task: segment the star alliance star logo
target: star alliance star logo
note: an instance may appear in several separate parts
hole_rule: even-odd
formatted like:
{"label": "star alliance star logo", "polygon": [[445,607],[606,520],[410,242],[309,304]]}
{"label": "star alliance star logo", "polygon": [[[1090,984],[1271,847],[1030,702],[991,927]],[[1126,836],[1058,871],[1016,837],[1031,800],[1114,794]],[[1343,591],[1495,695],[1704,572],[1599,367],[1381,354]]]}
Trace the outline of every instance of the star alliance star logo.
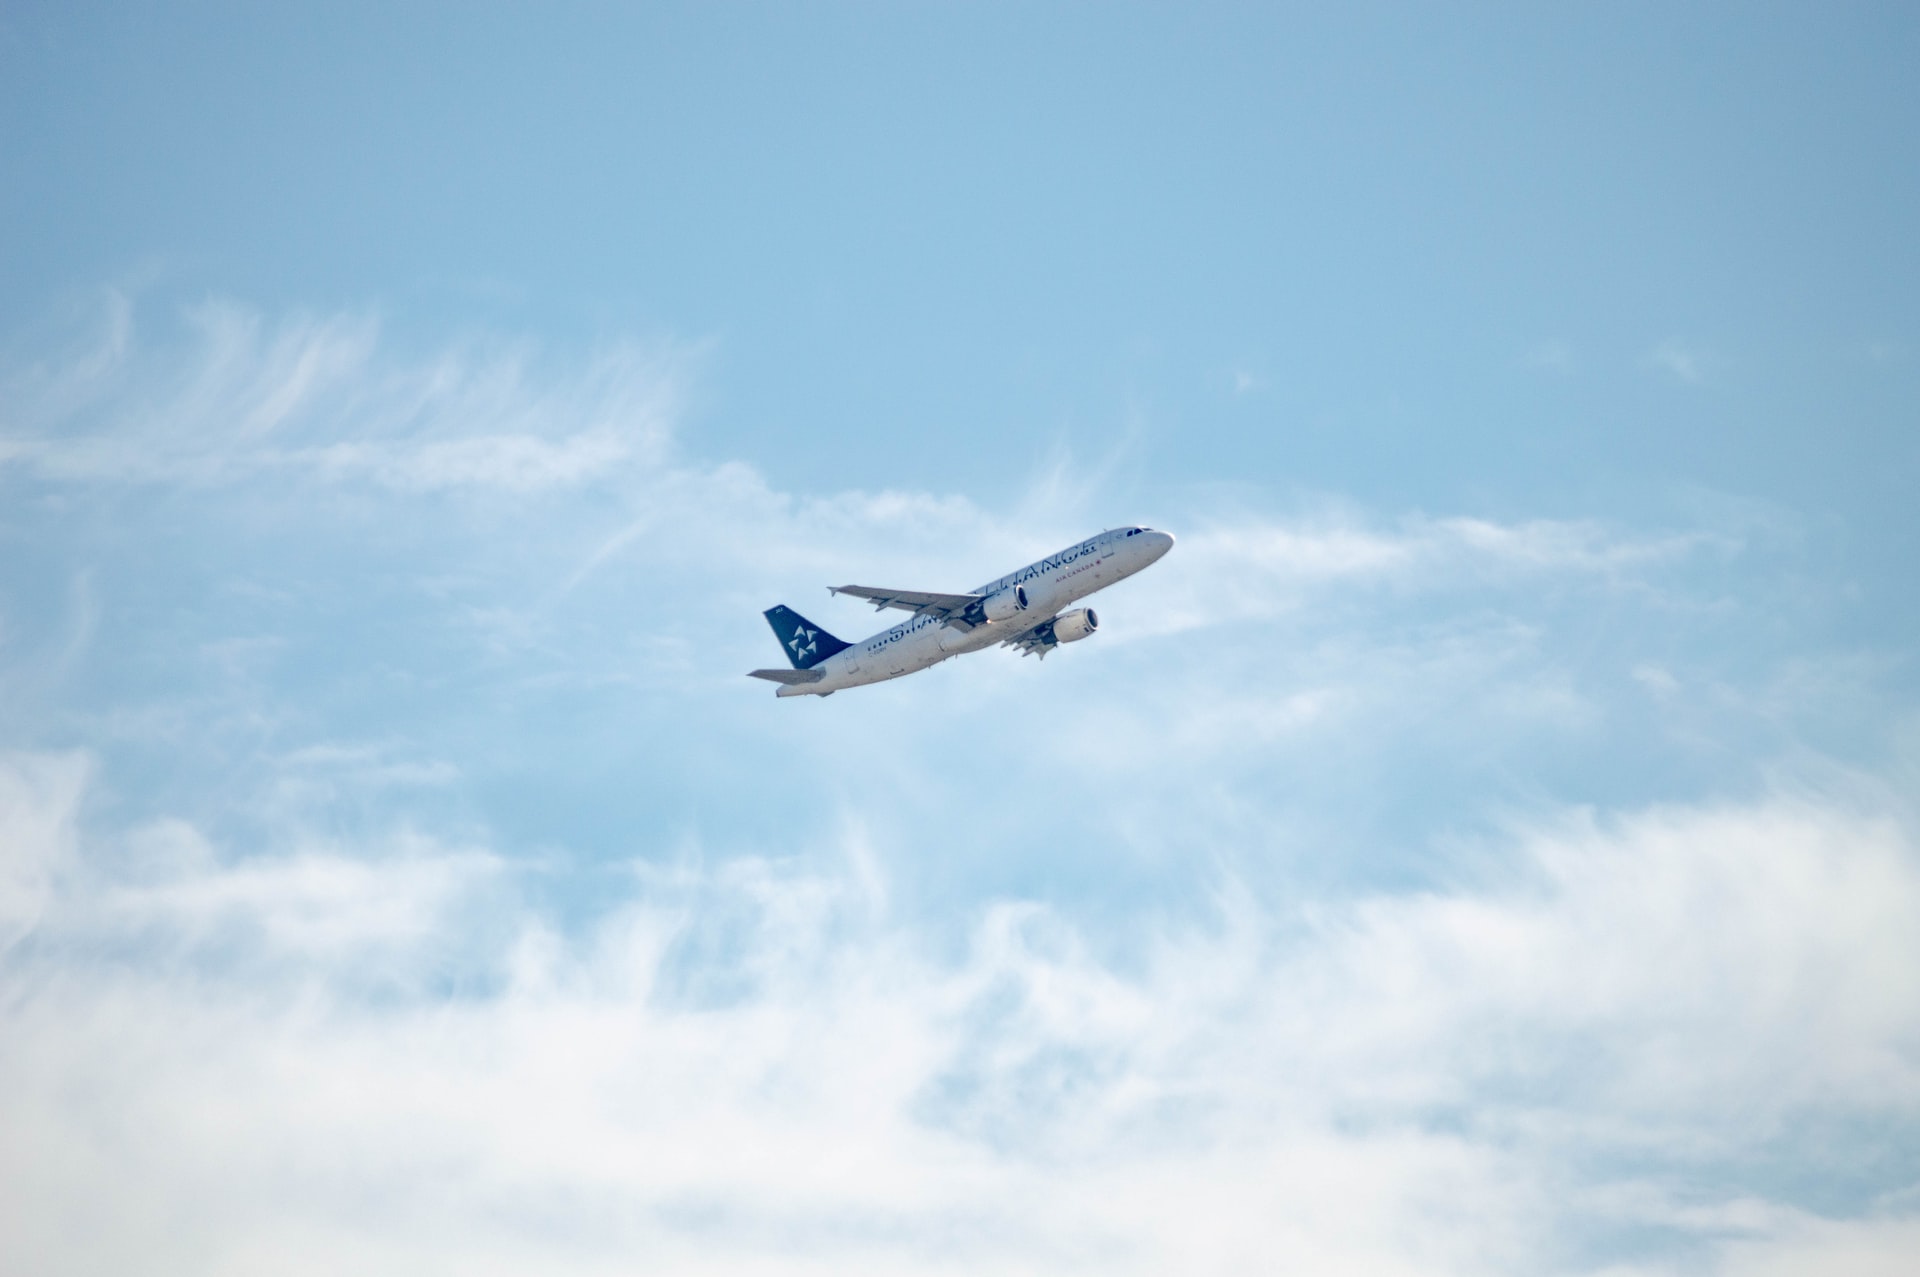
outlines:
{"label": "star alliance star logo", "polygon": [[817,632],[803,627],[797,630],[793,638],[788,641],[788,646],[792,647],[796,659],[817,651],[817,644],[814,640]]}

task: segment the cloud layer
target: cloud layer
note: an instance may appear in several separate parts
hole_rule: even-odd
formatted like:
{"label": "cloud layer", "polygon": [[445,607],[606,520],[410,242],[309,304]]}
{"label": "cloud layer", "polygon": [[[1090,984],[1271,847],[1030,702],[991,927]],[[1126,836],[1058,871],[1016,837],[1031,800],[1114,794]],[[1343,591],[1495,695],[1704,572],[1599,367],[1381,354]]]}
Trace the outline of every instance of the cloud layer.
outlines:
{"label": "cloud layer", "polygon": [[[1889,1271],[1914,1245],[1920,1077],[1920,860],[1896,707],[1878,703],[1877,654],[1818,646],[1819,601],[1775,529],[1722,520],[1662,527],[1371,510],[1333,499],[1279,509],[1206,491],[1116,490],[1063,461],[997,507],[930,492],[784,492],[747,464],[702,459],[675,433],[693,372],[687,351],[620,346],[572,363],[489,340],[408,356],[367,317],[266,319],[229,303],[201,304],[155,335],[117,298],[85,344],[10,365],[0,451],[6,551],[24,568],[0,589],[0,1075],[0,1268],[24,1271],[1119,1271],[1439,1273]],[[1164,522],[1182,537],[1167,563],[1102,597],[1101,640],[1039,664],[995,652],[826,704],[778,704],[740,674],[771,654],[754,612],[835,582],[961,589],[1111,522]],[[864,616],[817,594],[819,620],[851,631]]]}
{"label": "cloud layer", "polygon": [[1573,816],[1488,849],[1481,881],[1450,890],[1275,909],[1225,881],[1205,922],[1141,914],[1124,961],[1052,908],[1009,900],[974,914],[961,952],[944,957],[890,915],[858,845],[638,875],[600,923],[564,935],[514,891],[497,856],[411,840],[380,848],[291,847],[237,860],[176,825],[98,846],[83,832],[78,760],[16,755],[2,770],[13,879],[40,882],[30,911],[11,903],[0,1099],[10,1136],[0,1160],[9,1266],[26,1271],[251,1271],[262,1265],[429,1271],[797,1270],[1258,1271],[1280,1261],[1332,1272],[1580,1271],[1618,1247],[1621,1271],[1667,1271],[1630,1253],[1636,1234],[1686,1233],[1708,1246],[1696,1268],[1745,1273],[1849,1254],[1889,1266],[1912,1230],[1897,1201],[1869,1194],[1823,1222],[1768,1194],[1745,1169],[1810,1120],[1853,1133],[1805,1176],[1835,1174],[1920,1118],[1920,847],[1899,821],[1837,801],[1780,798],[1753,807],[1661,809],[1607,822]]}

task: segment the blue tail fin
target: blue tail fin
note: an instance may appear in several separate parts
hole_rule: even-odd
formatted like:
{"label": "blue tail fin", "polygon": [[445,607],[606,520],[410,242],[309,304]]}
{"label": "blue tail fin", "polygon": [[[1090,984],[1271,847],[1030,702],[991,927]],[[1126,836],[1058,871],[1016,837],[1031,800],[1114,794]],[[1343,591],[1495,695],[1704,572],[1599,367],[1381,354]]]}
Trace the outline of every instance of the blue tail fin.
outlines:
{"label": "blue tail fin", "polygon": [[810,669],[850,646],[783,605],[767,610],[764,614],[773,630],[787,651],[789,659],[796,669]]}

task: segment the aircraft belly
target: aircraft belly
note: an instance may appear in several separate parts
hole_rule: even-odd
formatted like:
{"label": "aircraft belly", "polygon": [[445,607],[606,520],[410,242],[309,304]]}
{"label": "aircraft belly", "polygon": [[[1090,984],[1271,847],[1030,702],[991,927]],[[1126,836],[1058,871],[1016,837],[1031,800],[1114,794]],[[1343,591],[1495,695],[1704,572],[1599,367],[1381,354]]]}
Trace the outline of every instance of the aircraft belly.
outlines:
{"label": "aircraft belly", "polygon": [[955,632],[950,636],[942,636],[941,646],[943,655],[962,654],[980,650],[997,642],[1010,622],[997,625],[982,625],[964,633]]}
{"label": "aircraft belly", "polygon": [[893,644],[881,654],[888,677],[897,677],[924,668],[937,658],[937,637],[932,631],[926,631]]}

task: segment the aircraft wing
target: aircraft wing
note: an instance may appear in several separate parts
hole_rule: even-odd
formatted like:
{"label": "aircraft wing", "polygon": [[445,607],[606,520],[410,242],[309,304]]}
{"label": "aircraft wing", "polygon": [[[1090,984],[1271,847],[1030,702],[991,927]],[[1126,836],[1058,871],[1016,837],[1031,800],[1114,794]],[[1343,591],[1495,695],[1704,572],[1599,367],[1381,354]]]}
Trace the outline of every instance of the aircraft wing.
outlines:
{"label": "aircraft wing", "polygon": [[1059,645],[1055,637],[1053,627],[1054,617],[1050,617],[1002,641],[1000,646],[1020,648],[1022,657],[1033,653],[1043,659],[1046,654]]}
{"label": "aircraft wing", "polygon": [[911,612],[917,615],[932,615],[963,629],[973,628],[963,617],[964,613],[981,602],[986,596],[977,594],[953,594],[883,589],[854,585],[845,585],[840,587],[829,587],[831,593],[850,595],[875,604],[876,610],[893,608]]}

